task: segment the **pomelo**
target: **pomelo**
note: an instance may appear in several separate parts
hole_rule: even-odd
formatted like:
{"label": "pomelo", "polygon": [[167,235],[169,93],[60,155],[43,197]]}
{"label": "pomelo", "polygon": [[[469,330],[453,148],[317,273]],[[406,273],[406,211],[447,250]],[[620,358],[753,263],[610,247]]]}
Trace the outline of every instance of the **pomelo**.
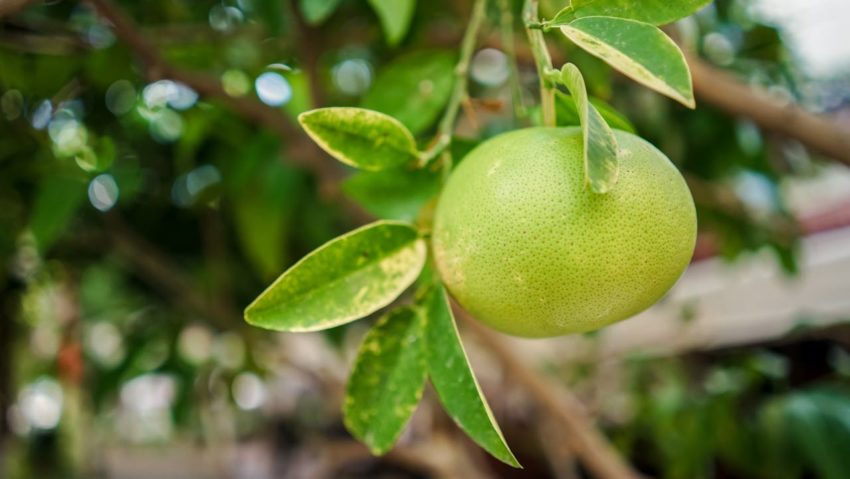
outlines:
{"label": "pomelo", "polygon": [[681,174],[659,150],[634,134],[614,131],[621,151],[618,183],[606,194],[594,194],[584,183],[581,132],[578,128],[529,128],[506,133],[488,140],[469,153],[450,176],[438,202],[434,216],[432,246],[438,273],[455,299],[477,319],[504,333],[527,337],[546,337],[594,330],[629,317],[653,305],[672,287],[689,263],[696,240],[696,214],[691,194]]}

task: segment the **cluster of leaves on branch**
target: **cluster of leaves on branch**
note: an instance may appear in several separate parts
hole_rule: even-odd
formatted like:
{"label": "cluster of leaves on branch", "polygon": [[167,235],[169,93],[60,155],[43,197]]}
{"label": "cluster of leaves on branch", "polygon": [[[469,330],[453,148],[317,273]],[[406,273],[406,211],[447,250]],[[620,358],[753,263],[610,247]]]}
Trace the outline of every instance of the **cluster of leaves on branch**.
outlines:
{"label": "cluster of leaves on branch", "polygon": [[[426,378],[430,378],[450,416],[479,444],[498,459],[514,466],[520,466],[508,448],[471,371],[444,290],[437,275],[425,273],[411,306],[397,306],[376,323],[365,338],[349,382],[344,410],[347,427],[376,453],[386,452],[396,440],[420,399]],[[673,5],[632,1],[597,0],[590,2],[573,2],[548,21],[538,22],[538,2],[527,1],[523,13],[540,75],[545,126],[555,126],[553,93],[560,84],[569,91],[582,130],[586,186],[596,193],[604,194],[616,184],[618,148],[610,126],[589,99],[581,71],[569,62],[559,71],[553,70],[543,35],[534,29],[558,28],[570,41],[641,83],[692,108],[694,104],[690,74],[682,52],[668,36],[652,23],[668,23],[689,15],[707,4],[706,0]],[[245,310],[246,321],[258,327],[291,332],[324,330],[362,318],[393,303],[420,275],[429,263],[427,242],[428,224],[378,221],[328,242],[286,271]],[[473,47],[486,14],[487,0],[476,0],[462,45],[453,94],[448,101],[438,135],[427,149],[420,152],[415,135],[402,121],[384,113],[364,108],[332,107],[303,112],[298,119],[311,138],[327,153],[342,162],[376,176],[389,171],[390,179],[376,180],[387,184],[407,175],[402,184],[414,184],[417,170],[431,167],[438,158],[445,173],[453,166],[448,148],[460,102],[466,100],[466,79]],[[395,41],[394,30],[387,29],[388,41]]]}

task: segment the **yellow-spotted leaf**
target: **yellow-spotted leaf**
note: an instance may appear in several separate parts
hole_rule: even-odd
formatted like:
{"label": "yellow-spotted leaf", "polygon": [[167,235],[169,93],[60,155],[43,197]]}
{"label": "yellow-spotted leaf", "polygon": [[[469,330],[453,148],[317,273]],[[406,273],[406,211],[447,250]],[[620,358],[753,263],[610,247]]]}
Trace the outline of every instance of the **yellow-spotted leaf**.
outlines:
{"label": "yellow-spotted leaf", "polygon": [[589,101],[584,80],[581,73],[574,64],[565,64],[561,71],[561,81],[568,89],[572,95],[581,125],[583,140],[583,153],[585,169],[585,181],[595,193],[605,193],[613,187],[618,177],[618,149],[616,139],[611,129],[598,111]]}
{"label": "yellow-spotted leaf", "polygon": [[406,164],[417,159],[417,150],[415,140],[412,134],[402,123],[388,115],[367,109],[348,107],[330,107],[303,112],[298,118],[300,123],[311,138],[326,152],[343,163],[368,171],[377,171]]}
{"label": "yellow-spotted leaf", "polygon": [[435,285],[432,290],[424,299],[424,308],[426,315],[426,353],[430,378],[446,411],[459,426],[478,444],[497,459],[514,467],[521,467],[508,446],[473,373],[459,335],[455,320],[451,311],[445,289],[440,285]]}
{"label": "yellow-spotted leaf", "polygon": [[368,332],[360,348],[351,374],[348,381],[343,409],[345,425],[352,434],[365,443],[374,454],[379,455],[388,451],[395,443],[421,398],[427,374],[427,366],[424,347],[424,318],[414,309],[404,308],[392,312],[380,319]]}
{"label": "yellow-spotted leaf", "polygon": [[683,54],[676,44],[656,26],[638,21],[614,17],[592,16],[577,19],[559,28],[571,40],[583,49],[605,61],[613,67],[634,80],[691,108],[695,106],[691,76]]}
{"label": "yellow-spotted leaf", "polygon": [[250,324],[270,330],[298,332],[322,330],[350,322],[368,315],[389,304],[413,283],[423,268],[426,256],[426,245],[416,229],[407,223],[379,221],[358,229],[332,240],[309,254],[285,272],[245,309],[245,319]]}
{"label": "yellow-spotted leaf", "polygon": [[559,12],[549,21],[543,23],[548,26],[556,26],[568,23],[576,18],[591,16],[605,16],[626,18],[656,25],[664,25],[691,15],[709,4],[713,0],[572,0],[570,4]]}

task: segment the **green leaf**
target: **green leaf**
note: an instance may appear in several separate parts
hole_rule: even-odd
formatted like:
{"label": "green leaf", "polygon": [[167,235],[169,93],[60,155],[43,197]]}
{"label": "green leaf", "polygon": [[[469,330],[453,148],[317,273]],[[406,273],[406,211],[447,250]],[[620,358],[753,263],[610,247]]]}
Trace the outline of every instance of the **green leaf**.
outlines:
{"label": "green leaf", "polygon": [[569,23],[576,18],[592,16],[604,16],[625,18],[655,25],[664,25],[691,15],[709,4],[713,0],[572,0],[570,5],[558,12],[553,19],[543,23],[548,26],[557,26]]}
{"label": "green leaf", "polygon": [[415,219],[423,205],[440,191],[440,175],[427,169],[410,170],[402,169],[393,169],[379,172],[358,172],[347,179],[342,186],[343,191],[370,213],[381,218],[411,221]]}
{"label": "green leaf", "polygon": [[397,119],[415,134],[421,133],[434,123],[449,100],[454,82],[455,54],[445,51],[420,51],[401,56],[380,70],[370,90],[363,99],[361,107],[378,111],[389,115]]}
{"label": "green leaf", "polygon": [[[637,134],[634,126],[624,114],[618,111],[604,101],[598,98],[590,97],[590,102],[597,110],[611,128]],[[581,122],[576,109],[575,102],[571,95],[556,90],[556,102],[557,122],[558,126],[580,126]]]}
{"label": "green leaf", "polygon": [[461,341],[445,290],[441,285],[435,285],[430,293],[425,297],[426,325],[426,353],[431,380],[445,409],[457,424],[478,444],[492,455],[503,462],[514,467],[521,467],[507,445],[500,429],[496,422],[473,373]]}
{"label": "green leaf", "polygon": [[560,27],[565,35],[583,49],[605,61],[613,67],[634,80],[691,108],[695,107],[691,76],[683,54],[676,44],[660,29],[652,25],[632,20],[609,17],[584,17]]}
{"label": "green leaf", "polygon": [[349,107],[332,107],[312,110],[299,115],[298,120],[310,137],[323,149],[332,156],[342,162],[369,171],[375,171],[400,166],[417,159],[417,150],[414,138],[410,131],[397,120],[385,114],[365,109]]}
{"label": "green leaf", "polygon": [[388,451],[396,441],[422,397],[427,371],[424,347],[424,322],[422,316],[410,308],[404,308],[393,312],[383,317],[373,326],[364,339],[348,381],[343,411],[345,425],[352,434],[366,444],[374,454],[379,455]]}
{"label": "green leaf", "polygon": [[300,0],[299,5],[302,15],[309,25],[317,25],[323,23],[337,8],[341,0]]}
{"label": "green leaf", "polygon": [[406,223],[378,221],[348,233],[330,241],[306,256],[284,273],[245,309],[245,319],[250,324],[267,329],[298,332],[322,330],[350,322],[368,315],[389,304],[414,282],[425,262],[426,246],[416,229]]}
{"label": "green leaf", "polygon": [[415,10],[416,4],[416,0],[369,0],[370,4],[375,11],[379,18],[388,44],[391,46],[397,45],[404,37],[408,30]]}
{"label": "green leaf", "polygon": [[604,119],[596,109],[589,101],[584,80],[581,73],[575,65],[567,63],[563,66],[561,72],[561,81],[571,92],[582,128],[585,181],[595,193],[606,193],[615,185],[618,177],[618,147],[613,133]]}
{"label": "green leaf", "polygon": [[33,234],[39,251],[46,252],[61,235],[66,232],[66,228],[79,208],[86,196],[86,183],[79,178],[60,174],[45,176],[39,186],[34,202],[33,209],[29,223],[29,227]]}

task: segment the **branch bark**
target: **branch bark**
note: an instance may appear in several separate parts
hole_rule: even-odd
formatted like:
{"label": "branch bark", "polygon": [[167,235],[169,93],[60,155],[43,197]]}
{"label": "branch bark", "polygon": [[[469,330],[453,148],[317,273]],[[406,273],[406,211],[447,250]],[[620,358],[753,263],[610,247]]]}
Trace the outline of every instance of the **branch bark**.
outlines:
{"label": "branch bark", "polygon": [[0,18],[13,15],[26,8],[29,4],[34,3],[34,0],[0,0]]}
{"label": "branch bark", "polygon": [[133,20],[108,0],[87,0],[102,18],[111,23],[115,34],[122,42],[130,48],[141,64],[149,80],[166,78],[184,83],[202,96],[213,99],[243,118],[266,128],[289,142],[289,160],[313,173],[320,179],[323,189],[327,190],[330,185],[335,185],[343,177],[343,171],[338,165],[325,155],[303,134],[290,123],[279,111],[247,97],[233,97],[226,93],[218,79],[205,74],[178,68],[165,61],[153,45],[145,38]]}
{"label": "branch bark", "polygon": [[688,55],[687,59],[692,73],[696,97],[733,116],[747,118],[763,129],[800,141],[811,150],[850,166],[850,126],[843,125],[827,117],[811,113],[792,103],[779,102],[760,89],[750,87],[729,73],[712,66],[696,57]]}
{"label": "branch bark", "polygon": [[563,388],[557,387],[521,361],[505,344],[496,333],[472,318],[457,305],[453,305],[455,315],[465,319],[466,326],[474,331],[491,352],[495,355],[514,380],[518,381],[547,413],[552,421],[557,421],[563,430],[563,436],[576,455],[595,476],[602,479],[635,479],[643,477],[635,471],[630,466],[598,430],[578,399]]}

